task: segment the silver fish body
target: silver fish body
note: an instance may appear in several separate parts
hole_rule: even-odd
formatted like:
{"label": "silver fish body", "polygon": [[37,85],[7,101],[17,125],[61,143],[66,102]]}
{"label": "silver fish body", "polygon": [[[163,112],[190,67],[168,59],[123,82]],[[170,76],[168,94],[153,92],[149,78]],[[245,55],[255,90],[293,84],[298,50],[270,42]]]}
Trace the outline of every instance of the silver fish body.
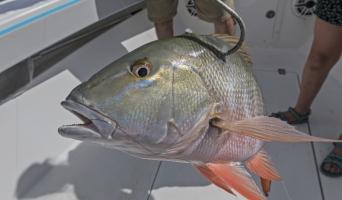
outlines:
{"label": "silver fish body", "polygon": [[[246,61],[243,54],[237,52],[222,59],[211,49],[206,47],[212,46],[219,50],[229,49],[234,46],[214,36],[204,36],[190,35],[194,40],[184,37],[177,37],[153,42],[139,48],[117,60],[74,89],[63,104],[68,109],[77,114],[85,121],[85,125],[62,126],[58,131],[64,136],[99,143],[122,151],[141,158],[156,159],[196,163],[220,162],[225,161],[242,161],[246,160],[258,152],[263,145],[263,141],[247,136],[238,134],[212,126],[211,121],[221,117],[232,122],[264,115],[262,96],[252,71],[251,64]],[[137,67],[140,74],[149,73],[143,77],[137,77],[136,71],[132,72],[132,65],[134,71]],[[149,66],[148,70],[144,67]]]}

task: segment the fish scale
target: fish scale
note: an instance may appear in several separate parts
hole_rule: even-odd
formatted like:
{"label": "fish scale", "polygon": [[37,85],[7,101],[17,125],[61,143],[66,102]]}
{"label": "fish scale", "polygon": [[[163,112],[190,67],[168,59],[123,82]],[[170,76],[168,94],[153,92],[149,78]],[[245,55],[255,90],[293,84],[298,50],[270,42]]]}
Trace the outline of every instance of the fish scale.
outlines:
{"label": "fish scale", "polygon": [[[197,55],[203,63],[203,69],[199,72],[202,79],[206,84],[207,88],[210,93],[212,98],[219,102],[224,102],[228,112],[232,113],[230,116],[229,120],[238,120],[263,114],[262,100],[260,91],[257,87],[253,87],[256,83],[251,70],[247,71],[246,65],[241,58],[235,55],[227,57],[227,61],[233,61],[222,65],[222,61],[215,59],[215,56],[208,50],[203,51],[203,47],[193,42],[190,46],[198,52],[201,48],[201,53]],[[242,161],[247,159],[258,151],[262,147],[263,142],[250,137],[235,135],[237,134],[227,135],[223,138],[216,134],[212,134],[213,130],[212,128],[203,139],[202,144],[190,155],[196,157],[196,154],[200,154],[203,160],[204,156],[206,161],[229,160]],[[211,153],[207,153],[205,157],[201,148],[207,149],[211,149]],[[190,52],[187,54],[192,54],[187,48],[186,51]],[[225,142],[218,142],[223,140]]]}
{"label": "fish scale", "polygon": [[152,42],[137,49],[110,64],[87,81],[76,87],[62,104],[67,109],[78,115],[87,125],[70,125],[59,127],[59,133],[65,137],[97,143],[119,150],[140,158],[192,163],[200,172],[216,185],[228,192],[237,191],[247,198],[255,200],[265,200],[250,175],[242,165],[246,165],[250,171],[261,177],[261,182],[265,195],[269,192],[271,181],[280,180],[280,176],[272,165],[269,158],[265,152],[261,150],[264,143],[273,141],[284,142],[342,142],[334,140],[314,137],[300,132],[281,120],[265,116],[261,92],[252,72],[251,63],[247,53],[242,49],[223,58],[222,57],[236,42],[235,38],[224,36],[203,36],[192,34]]}

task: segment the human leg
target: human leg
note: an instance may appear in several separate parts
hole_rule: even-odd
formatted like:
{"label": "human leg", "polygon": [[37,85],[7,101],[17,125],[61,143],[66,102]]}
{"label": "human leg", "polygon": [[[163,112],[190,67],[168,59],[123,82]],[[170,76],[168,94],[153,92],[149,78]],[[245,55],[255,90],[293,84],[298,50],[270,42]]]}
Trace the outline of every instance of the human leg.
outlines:
{"label": "human leg", "polygon": [[[215,2],[211,0],[196,0],[195,2],[198,12],[198,17],[203,20],[212,23],[214,23],[215,33],[222,34],[226,34],[233,35],[235,32],[235,22],[231,16],[231,15],[227,13],[224,9],[220,7],[220,5]],[[234,0],[224,0],[225,3],[232,8],[234,8]]]}
{"label": "human leg", "polygon": [[159,22],[154,24],[155,26],[156,32],[158,39],[162,39],[172,37],[174,35],[173,24],[173,20],[168,20],[170,21],[163,22]]}
{"label": "human leg", "polygon": [[218,21],[214,22],[214,25],[215,33],[219,34],[223,34],[234,35],[235,33],[235,21],[230,17],[223,21]]}
{"label": "human leg", "polygon": [[302,76],[301,89],[295,108],[296,111],[300,113],[305,113],[309,111],[314,99],[318,93],[326,78],[329,72],[339,59],[341,55],[342,51],[342,26],[333,25],[324,21],[317,17],[314,34],[314,40],[312,45],[311,50],[306,63],[304,69]]}
{"label": "human leg", "polygon": [[146,0],[147,9],[148,13],[148,17],[154,24],[156,31],[156,32],[158,39],[161,39],[171,37],[174,35],[173,24],[173,17],[177,14],[177,10],[178,0]]}
{"label": "human leg", "polygon": [[[314,38],[309,55],[305,64],[304,69],[302,75],[302,79],[300,93],[296,105],[292,110],[300,116],[305,116],[307,117],[310,112],[310,108],[314,100],[325,80],[329,72],[339,59],[341,55],[342,51],[342,26],[334,25],[322,20],[317,17],[314,30]],[[294,114],[294,112],[287,111],[283,112],[273,113],[272,116],[277,117],[294,124],[304,122]]]}

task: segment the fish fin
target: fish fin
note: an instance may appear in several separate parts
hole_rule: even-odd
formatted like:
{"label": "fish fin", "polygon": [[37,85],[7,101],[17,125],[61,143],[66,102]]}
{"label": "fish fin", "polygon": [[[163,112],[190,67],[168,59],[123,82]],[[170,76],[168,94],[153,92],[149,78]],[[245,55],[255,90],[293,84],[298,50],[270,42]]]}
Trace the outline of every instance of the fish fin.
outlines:
{"label": "fish fin", "polygon": [[210,170],[210,174],[213,174],[220,179],[219,183],[223,183],[237,192],[248,199],[255,200],[266,200],[266,198],[259,190],[257,186],[252,178],[249,173],[245,170],[243,166],[240,165],[226,164],[209,163],[204,166],[206,166],[206,170]]}
{"label": "fish fin", "polygon": [[231,194],[235,196],[235,195],[229,186],[229,185],[226,184],[224,180],[223,180],[219,177],[214,174],[206,165],[199,165],[195,166],[203,176],[204,176],[211,182],[217,186],[221,188]]}
{"label": "fish fin", "polygon": [[[238,37],[225,34],[213,34],[213,36],[222,40],[227,43],[232,45],[236,45],[238,43],[239,39]],[[249,64],[252,64],[252,60],[250,55],[247,52],[247,48],[244,42],[238,51],[242,57],[244,61],[245,61]]]}
{"label": "fish fin", "polygon": [[259,151],[257,154],[245,162],[247,168],[252,172],[260,177],[261,181],[262,188],[265,195],[268,196],[269,191],[270,193],[271,183],[273,181],[277,181],[281,180],[281,178],[279,174],[275,168],[273,166],[271,161],[269,157],[265,151]]}
{"label": "fish fin", "polygon": [[258,153],[251,158],[245,162],[246,166],[250,171],[263,178],[270,180],[276,181],[280,181],[281,179],[281,177],[275,168],[274,168],[272,163],[269,157],[265,151],[259,151]]}
{"label": "fish fin", "polygon": [[271,142],[271,141],[284,142],[342,142],[342,140],[336,140],[317,137],[308,135],[295,129],[294,127],[281,120],[277,118],[264,116],[259,116],[251,118],[233,122],[229,122],[225,120],[220,119],[214,120],[211,123],[212,125],[228,131],[232,133],[245,135],[251,137],[261,140]]}
{"label": "fish fin", "polygon": [[271,189],[271,182],[273,181],[266,179],[265,179],[261,177],[260,176],[261,185],[264,193],[267,198],[269,195],[269,193]]}

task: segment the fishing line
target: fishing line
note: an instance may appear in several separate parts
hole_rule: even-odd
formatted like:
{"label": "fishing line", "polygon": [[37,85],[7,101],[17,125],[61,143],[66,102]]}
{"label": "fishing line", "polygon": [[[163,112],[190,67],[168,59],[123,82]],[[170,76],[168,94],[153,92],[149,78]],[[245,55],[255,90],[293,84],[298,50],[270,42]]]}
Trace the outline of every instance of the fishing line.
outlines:
{"label": "fishing line", "polygon": [[280,182],[282,185],[284,189],[286,195],[289,200],[293,200],[293,199],[290,195],[289,191],[288,191],[286,186],[285,181],[281,180],[283,181],[280,181]]}

